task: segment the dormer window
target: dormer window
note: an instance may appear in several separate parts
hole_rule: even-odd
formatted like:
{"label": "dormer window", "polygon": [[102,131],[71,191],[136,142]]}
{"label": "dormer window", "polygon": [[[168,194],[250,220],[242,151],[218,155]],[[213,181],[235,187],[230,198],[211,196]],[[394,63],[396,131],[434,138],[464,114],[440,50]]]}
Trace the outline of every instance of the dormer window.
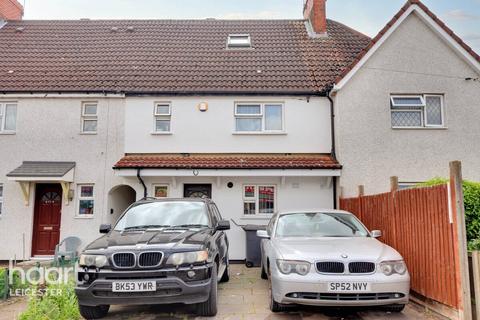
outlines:
{"label": "dormer window", "polygon": [[228,48],[251,48],[251,38],[249,34],[231,34],[228,36],[228,40],[227,44]]}

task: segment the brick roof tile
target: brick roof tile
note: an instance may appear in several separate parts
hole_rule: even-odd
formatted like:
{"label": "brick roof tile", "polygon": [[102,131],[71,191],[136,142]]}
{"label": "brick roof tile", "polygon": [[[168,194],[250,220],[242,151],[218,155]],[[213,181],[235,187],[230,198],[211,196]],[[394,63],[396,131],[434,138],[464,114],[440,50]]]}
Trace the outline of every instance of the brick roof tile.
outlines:
{"label": "brick roof tile", "polygon": [[[368,43],[370,38],[338,22],[328,20],[328,37],[310,38],[307,33],[304,20],[121,20],[29,21],[9,21],[0,31],[0,42],[2,46],[2,57],[0,61],[0,92],[88,92],[163,93],[207,94],[212,93],[231,93],[314,94],[328,89],[340,72],[348,66]],[[253,49],[226,50],[227,36],[233,33],[246,33],[251,34]]]}
{"label": "brick roof tile", "polygon": [[190,155],[172,154],[156,154],[152,155],[134,154],[126,155],[115,164],[114,169],[143,168],[172,169],[341,169],[341,165],[330,155],[324,154],[294,154],[290,155],[278,154],[194,154]]}

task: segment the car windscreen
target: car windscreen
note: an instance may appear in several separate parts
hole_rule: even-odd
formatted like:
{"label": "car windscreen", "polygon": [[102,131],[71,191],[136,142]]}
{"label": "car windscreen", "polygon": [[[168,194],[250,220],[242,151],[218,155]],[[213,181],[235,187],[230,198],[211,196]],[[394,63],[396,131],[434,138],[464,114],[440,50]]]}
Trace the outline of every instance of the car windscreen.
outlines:
{"label": "car windscreen", "polygon": [[154,202],[144,203],[131,207],[117,223],[114,230],[121,231],[133,229],[171,227],[208,227],[210,222],[205,203],[201,202],[177,201],[164,201],[160,202]]}
{"label": "car windscreen", "polygon": [[349,214],[322,212],[315,213],[296,213],[281,215],[278,220],[276,231],[276,237],[365,237],[369,236],[369,233],[355,216]]}

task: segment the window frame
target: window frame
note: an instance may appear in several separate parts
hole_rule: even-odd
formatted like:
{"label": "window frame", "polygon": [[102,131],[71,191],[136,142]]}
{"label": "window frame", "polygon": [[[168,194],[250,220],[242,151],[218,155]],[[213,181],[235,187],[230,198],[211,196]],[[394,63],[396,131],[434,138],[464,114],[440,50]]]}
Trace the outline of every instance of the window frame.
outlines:
{"label": "window frame", "polygon": [[[425,127],[432,128],[444,128],[445,126],[445,115],[444,100],[444,96],[439,94],[426,94],[424,95],[425,103],[424,118],[424,123]],[[427,107],[427,97],[438,97],[440,98],[441,116],[442,123],[440,125],[432,124],[428,124],[428,114],[426,109]]]}
{"label": "window frame", "polygon": [[[285,121],[285,102],[253,102],[243,101],[241,102],[235,102],[234,107],[234,134],[281,134],[285,134],[286,130]],[[277,130],[267,130],[266,127],[266,111],[265,113],[266,106],[280,106],[282,114],[281,116],[282,128]],[[237,125],[237,119],[261,119],[261,130],[255,131],[244,131],[238,130]],[[244,114],[238,113],[238,106],[242,106],[245,105],[260,105],[260,114]]]}
{"label": "window frame", "polygon": [[[278,190],[276,184],[256,183],[246,183],[242,185],[242,209],[244,217],[265,216],[270,217],[278,213],[277,208],[277,200]],[[273,213],[260,213],[259,210],[260,197],[259,196],[259,191],[261,187],[274,187],[273,208]],[[255,213],[250,215],[244,213],[245,203],[255,203]],[[254,193],[254,197],[245,197],[245,187],[249,187],[252,186],[255,188]]]}
{"label": "window frame", "polygon": [[5,191],[4,184],[0,183],[0,187],[1,191],[0,196],[0,219],[4,214],[4,195]]}
{"label": "window frame", "polygon": [[[83,183],[81,184],[77,184],[77,194],[78,192],[77,201],[77,205],[75,217],[81,219],[93,219],[95,216],[95,207],[96,209],[95,200],[95,184],[91,183]],[[93,202],[93,207],[92,214],[80,214],[80,204],[81,200],[92,200]],[[92,187],[92,196],[86,197],[82,196],[81,191],[82,191],[82,187]]]}
{"label": "window frame", "polygon": [[[159,183],[160,184],[154,183],[156,184],[152,184],[153,193],[153,197],[157,199],[166,199],[170,198],[170,189],[169,184],[165,184]],[[166,197],[156,197],[156,188],[159,187],[166,187]]]}
{"label": "window frame", "polygon": [[[229,34],[227,37],[227,48],[230,49],[247,49],[252,48],[252,43],[251,39],[252,39],[250,34],[249,34],[243,33],[245,34]],[[232,42],[232,38],[247,38],[245,39],[249,42],[244,44],[238,43],[236,43]]]}
{"label": "window frame", "polygon": [[[90,135],[94,135],[98,133],[98,108],[99,106],[98,101],[83,101],[81,107],[81,134]],[[85,128],[85,123],[88,121],[95,121],[96,123],[96,130],[94,131],[86,131]],[[86,106],[89,105],[95,105],[96,107],[96,113],[94,114],[88,114],[84,111],[86,111]]]}
{"label": "window frame", "polygon": [[[444,104],[445,95],[441,94],[422,94],[412,95],[390,94],[390,114],[391,118],[390,123],[392,129],[441,129],[446,128],[445,119],[445,102]],[[441,108],[441,112],[442,124],[436,125],[428,124],[427,107],[427,97],[440,97]],[[393,114],[397,112],[415,112],[420,113],[421,125],[419,126],[395,126],[393,123]],[[422,104],[414,105],[416,104],[403,104],[395,103],[394,98],[420,98]],[[414,109],[416,107],[419,109]]]}
{"label": "window frame", "polygon": [[[153,117],[153,130],[152,134],[158,135],[167,134],[172,134],[172,103],[170,102],[155,102],[154,104]],[[157,130],[157,121],[169,121],[169,130],[167,131],[161,131]],[[168,114],[160,113],[157,112],[157,106],[168,105],[169,109],[169,110]]]}
{"label": "window frame", "polygon": [[[18,102],[16,101],[0,101],[0,134],[7,134],[5,135],[11,134],[15,134],[17,130],[18,107]],[[7,105],[15,105],[16,112],[15,115],[15,129],[13,130],[7,130],[5,129],[6,121],[6,113]]]}

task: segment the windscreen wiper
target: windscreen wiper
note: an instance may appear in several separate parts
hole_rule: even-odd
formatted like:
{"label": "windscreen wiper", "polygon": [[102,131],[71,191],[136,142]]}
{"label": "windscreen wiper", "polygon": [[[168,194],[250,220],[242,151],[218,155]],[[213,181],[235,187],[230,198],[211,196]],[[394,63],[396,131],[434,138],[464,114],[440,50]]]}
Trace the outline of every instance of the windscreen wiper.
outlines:
{"label": "windscreen wiper", "polygon": [[200,224],[185,224],[181,225],[177,225],[169,227],[169,229],[173,229],[194,228],[206,228],[210,227],[208,225]]}
{"label": "windscreen wiper", "polygon": [[133,226],[125,228],[124,227],[124,231],[133,230],[141,230],[153,228],[167,228],[171,226],[169,225],[141,225],[139,226]]}

